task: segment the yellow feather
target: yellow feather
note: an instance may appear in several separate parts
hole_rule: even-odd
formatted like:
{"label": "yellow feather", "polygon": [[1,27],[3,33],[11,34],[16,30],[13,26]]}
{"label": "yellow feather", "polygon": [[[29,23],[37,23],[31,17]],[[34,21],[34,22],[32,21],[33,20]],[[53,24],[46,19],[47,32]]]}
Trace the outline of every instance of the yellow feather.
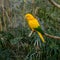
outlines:
{"label": "yellow feather", "polygon": [[[32,15],[28,13],[28,14],[25,15],[25,17],[28,23],[29,26],[33,31],[35,27],[36,29],[39,25],[40,27],[40,25],[37,19]],[[41,33],[37,31],[38,34],[42,41],[42,42],[46,42],[45,41]]]}
{"label": "yellow feather", "polygon": [[28,24],[31,29],[38,28],[36,27],[40,26],[37,19],[30,14],[26,14],[25,17],[27,20]]}
{"label": "yellow feather", "polygon": [[45,43],[45,41],[42,34],[39,32],[37,32],[43,43]]}

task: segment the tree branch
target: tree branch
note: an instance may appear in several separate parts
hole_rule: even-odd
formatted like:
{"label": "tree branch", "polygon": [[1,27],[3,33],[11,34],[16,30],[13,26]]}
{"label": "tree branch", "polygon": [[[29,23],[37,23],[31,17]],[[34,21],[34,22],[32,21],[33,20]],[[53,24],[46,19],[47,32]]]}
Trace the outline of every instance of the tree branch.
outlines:
{"label": "tree branch", "polygon": [[46,33],[44,33],[44,35],[50,38],[56,39],[60,40],[60,37],[51,35]]}
{"label": "tree branch", "polygon": [[48,0],[51,4],[58,8],[60,8],[60,4],[58,4],[53,0]]}
{"label": "tree branch", "polygon": [[[60,37],[51,35],[46,33],[44,33],[45,36],[51,38],[60,40]],[[31,35],[32,35],[34,31],[31,31],[28,36],[31,37]]]}

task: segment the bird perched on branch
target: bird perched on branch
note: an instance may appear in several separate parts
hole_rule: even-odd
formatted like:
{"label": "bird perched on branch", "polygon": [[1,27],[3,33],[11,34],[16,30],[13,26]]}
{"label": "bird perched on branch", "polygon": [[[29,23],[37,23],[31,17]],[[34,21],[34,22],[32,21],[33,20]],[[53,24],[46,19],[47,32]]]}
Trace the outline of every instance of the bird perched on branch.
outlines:
{"label": "bird perched on branch", "polygon": [[25,17],[29,26],[32,30],[34,33],[34,31],[37,32],[43,43],[45,43],[45,41],[43,37],[44,33],[42,29],[41,30],[41,26],[38,21],[32,14],[28,13],[25,15]]}

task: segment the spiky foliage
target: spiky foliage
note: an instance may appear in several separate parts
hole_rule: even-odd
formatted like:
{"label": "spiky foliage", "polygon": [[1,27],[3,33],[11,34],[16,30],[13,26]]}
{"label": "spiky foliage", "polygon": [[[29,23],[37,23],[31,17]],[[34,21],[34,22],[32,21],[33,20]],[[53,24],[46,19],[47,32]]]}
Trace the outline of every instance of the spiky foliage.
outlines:
{"label": "spiky foliage", "polygon": [[[6,21],[7,31],[4,31],[4,28],[3,31],[0,32],[0,60],[60,60],[60,40],[54,39],[49,38],[45,36],[44,37],[46,41],[46,44],[43,44],[36,33],[35,33],[30,37],[28,37],[28,33],[29,34],[31,30],[29,29],[27,24],[24,18],[24,14],[28,12],[29,12],[38,17],[40,24],[41,22],[42,28],[43,30],[49,34],[53,35],[60,36],[60,17],[59,19],[60,15],[60,9],[57,8],[52,5],[47,1],[49,0],[44,1],[46,0],[10,0],[10,10],[11,8],[12,9],[11,13],[12,12],[10,17],[9,17],[11,20],[11,22],[8,21],[8,19],[6,15],[6,13],[4,17],[5,17],[7,22]],[[38,8],[39,6],[39,9],[36,15],[34,14],[36,13],[33,13],[37,6]],[[1,20],[2,14],[2,12],[0,16],[0,22],[2,19]],[[9,9],[7,9],[6,8],[7,14]],[[58,0],[55,0],[59,3],[58,1],[60,1],[60,0],[57,1]],[[11,23],[13,24],[11,26],[10,22]]]}

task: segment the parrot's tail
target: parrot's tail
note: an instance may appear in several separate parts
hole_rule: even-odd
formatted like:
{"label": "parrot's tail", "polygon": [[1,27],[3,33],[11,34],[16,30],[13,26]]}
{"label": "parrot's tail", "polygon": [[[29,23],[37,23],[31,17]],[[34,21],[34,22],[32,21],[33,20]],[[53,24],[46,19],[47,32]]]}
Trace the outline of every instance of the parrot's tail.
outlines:
{"label": "parrot's tail", "polygon": [[37,32],[43,43],[45,43],[46,42],[43,37],[43,35],[39,32]]}

